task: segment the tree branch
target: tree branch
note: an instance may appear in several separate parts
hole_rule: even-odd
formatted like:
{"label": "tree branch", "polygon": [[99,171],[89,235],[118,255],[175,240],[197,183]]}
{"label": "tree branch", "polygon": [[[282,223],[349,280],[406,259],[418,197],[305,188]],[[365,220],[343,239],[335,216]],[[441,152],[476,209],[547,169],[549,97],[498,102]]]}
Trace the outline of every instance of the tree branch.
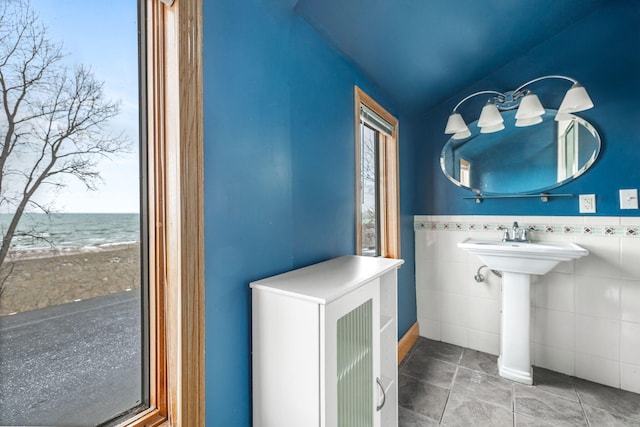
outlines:
{"label": "tree branch", "polygon": [[7,121],[0,121],[0,205],[15,212],[0,245],[0,265],[4,262],[20,219],[26,207],[33,202],[33,196],[43,185],[64,188],[63,176],[71,176],[83,183],[90,190],[96,189],[100,176],[97,159],[126,152],[130,143],[123,133],[112,135],[109,128],[110,123],[120,112],[120,105],[106,98],[103,83],[95,78],[90,68],[82,66],[70,70],[62,65],[62,45],[50,41],[45,27],[31,8],[28,0],[0,1],[0,101]]}

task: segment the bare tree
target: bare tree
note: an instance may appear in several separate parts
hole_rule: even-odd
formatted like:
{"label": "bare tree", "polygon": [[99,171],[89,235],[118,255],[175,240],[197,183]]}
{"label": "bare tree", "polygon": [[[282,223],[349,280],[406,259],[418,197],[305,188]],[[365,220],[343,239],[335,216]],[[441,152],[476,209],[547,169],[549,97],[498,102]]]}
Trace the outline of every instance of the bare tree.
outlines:
{"label": "bare tree", "polygon": [[27,0],[2,0],[0,4],[0,136],[0,210],[14,213],[3,235],[0,250],[0,294],[13,267],[7,257],[21,217],[27,208],[36,208],[48,213],[50,207],[37,203],[33,196],[43,188],[59,189],[65,186],[65,178],[70,176],[80,180],[89,189],[94,190],[101,179],[97,165],[99,158],[128,150],[129,143],[122,133],[114,134],[108,128],[111,119],[120,113],[120,104],[105,97],[102,82],[97,80],[89,68],[82,66],[71,69],[65,66],[61,43],[51,42],[47,30]]}
{"label": "bare tree", "polygon": [[[361,135],[361,159],[360,163],[362,184],[363,188],[361,215],[361,242],[362,248],[375,248],[377,243],[377,214],[378,206],[375,205],[377,202],[375,195],[378,178],[378,153],[380,141],[380,136],[378,132],[368,127],[363,125]],[[374,204],[372,205],[364,206],[366,198],[373,198]]]}

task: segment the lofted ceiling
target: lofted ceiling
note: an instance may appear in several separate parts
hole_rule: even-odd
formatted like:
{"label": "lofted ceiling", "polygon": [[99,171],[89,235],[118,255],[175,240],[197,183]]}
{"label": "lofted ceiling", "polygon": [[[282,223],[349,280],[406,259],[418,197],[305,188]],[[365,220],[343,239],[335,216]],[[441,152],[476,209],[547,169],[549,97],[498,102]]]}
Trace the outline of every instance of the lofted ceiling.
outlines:
{"label": "lofted ceiling", "polygon": [[331,44],[354,63],[376,83],[384,89],[401,107],[424,110],[437,105],[516,58],[601,6],[607,0],[298,0],[294,10],[312,26]]}

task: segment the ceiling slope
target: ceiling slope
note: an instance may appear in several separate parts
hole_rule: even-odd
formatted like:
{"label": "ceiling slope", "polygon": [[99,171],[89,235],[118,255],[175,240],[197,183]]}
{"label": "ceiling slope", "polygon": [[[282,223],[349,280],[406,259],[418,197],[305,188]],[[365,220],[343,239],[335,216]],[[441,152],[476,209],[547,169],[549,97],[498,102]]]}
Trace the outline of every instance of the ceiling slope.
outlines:
{"label": "ceiling slope", "polygon": [[402,108],[425,109],[435,106],[551,37],[603,4],[603,0],[334,0],[299,0],[294,10],[321,34],[331,44],[382,87]]}

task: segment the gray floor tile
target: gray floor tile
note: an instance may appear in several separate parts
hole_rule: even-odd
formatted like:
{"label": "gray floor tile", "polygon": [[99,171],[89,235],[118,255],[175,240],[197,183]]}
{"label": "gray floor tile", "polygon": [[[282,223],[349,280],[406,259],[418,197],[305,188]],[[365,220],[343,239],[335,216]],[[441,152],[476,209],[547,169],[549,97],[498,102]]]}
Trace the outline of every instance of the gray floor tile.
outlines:
{"label": "gray floor tile", "polygon": [[463,348],[459,346],[442,342],[432,340],[420,337],[414,347],[413,351],[417,353],[421,353],[429,357],[448,362],[458,364],[463,352]]}
{"label": "gray floor tile", "polygon": [[403,374],[399,374],[399,395],[398,400],[400,406],[438,421],[441,419],[447,400],[449,392],[448,390],[425,382]]}
{"label": "gray floor tile", "polygon": [[610,413],[598,408],[595,408],[587,405],[583,405],[584,410],[590,425],[600,427],[636,427],[640,426],[640,421],[635,419],[627,418],[620,415]]}
{"label": "gray floor tile", "polygon": [[470,370],[459,366],[453,385],[452,392],[459,393],[493,404],[501,406],[510,411],[513,410],[512,404],[513,398],[512,387],[513,382],[498,377],[486,374],[482,372]]}
{"label": "gray floor tile", "polygon": [[551,424],[555,426],[588,426],[580,403],[563,398],[557,395],[540,390],[533,386],[527,386],[515,384],[515,412],[521,414],[532,417]]}
{"label": "gray floor tile", "polygon": [[399,364],[398,367],[398,371],[400,371],[403,369],[411,355],[411,352],[409,352]]}
{"label": "gray floor tile", "polygon": [[460,362],[460,366],[479,371],[492,375],[497,376],[499,375],[497,361],[497,356],[474,350],[468,349],[464,349],[462,358]]}
{"label": "gray floor tile", "polygon": [[465,395],[452,392],[449,397],[443,418],[443,425],[466,427],[472,426],[477,427],[509,427],[513,426],[513,416],[512,412],[501,407],[484,402]]}
{"label": "gray floor tile", "polygon": [[420,352],[414,352],[403,366],[401,370],[403,374],[409,375],[432,384],[446,389],[450,389],[452,384],[456,369],[456,365],[431,358]]}
{"label": "gray floor tile", "polygon": [[515,423],[515,427],[554,427],[554,425],[522,414],[515,413],[514,415]]}
{"label": "gray floor tile", "polygon": [[553,393],[571,400],[579,401],[576,390],[573,377],[545,369],[544,368],[534,367],[534,384],[536,388],[548,392]]}
{"label": "gray floor tile", "polygon": [[640,395],[623,390],[605,386],[581,379],[576,379],[575,382],[577,391],[583,404],[602,409],[608,412],[618,414],[624,417],[640,420]]}
{"label": "gray floor tile", "polygon": [[399,406],[399,427],[434,427],[439,425],[439,422],[435,420],[405,408]]}
{"label": "gray floor tile", "polygon": [[527,386],[506,380],[497,375],[497,357],[488,354],[441,342],[420,338],[399,367],[399,411],[400,427],[431,427],[439,424],[453,426],[486,426],[549,427],[572,426],[607,427],[640,427],[640,395],[587,381],[534,366],[534,386]]}

